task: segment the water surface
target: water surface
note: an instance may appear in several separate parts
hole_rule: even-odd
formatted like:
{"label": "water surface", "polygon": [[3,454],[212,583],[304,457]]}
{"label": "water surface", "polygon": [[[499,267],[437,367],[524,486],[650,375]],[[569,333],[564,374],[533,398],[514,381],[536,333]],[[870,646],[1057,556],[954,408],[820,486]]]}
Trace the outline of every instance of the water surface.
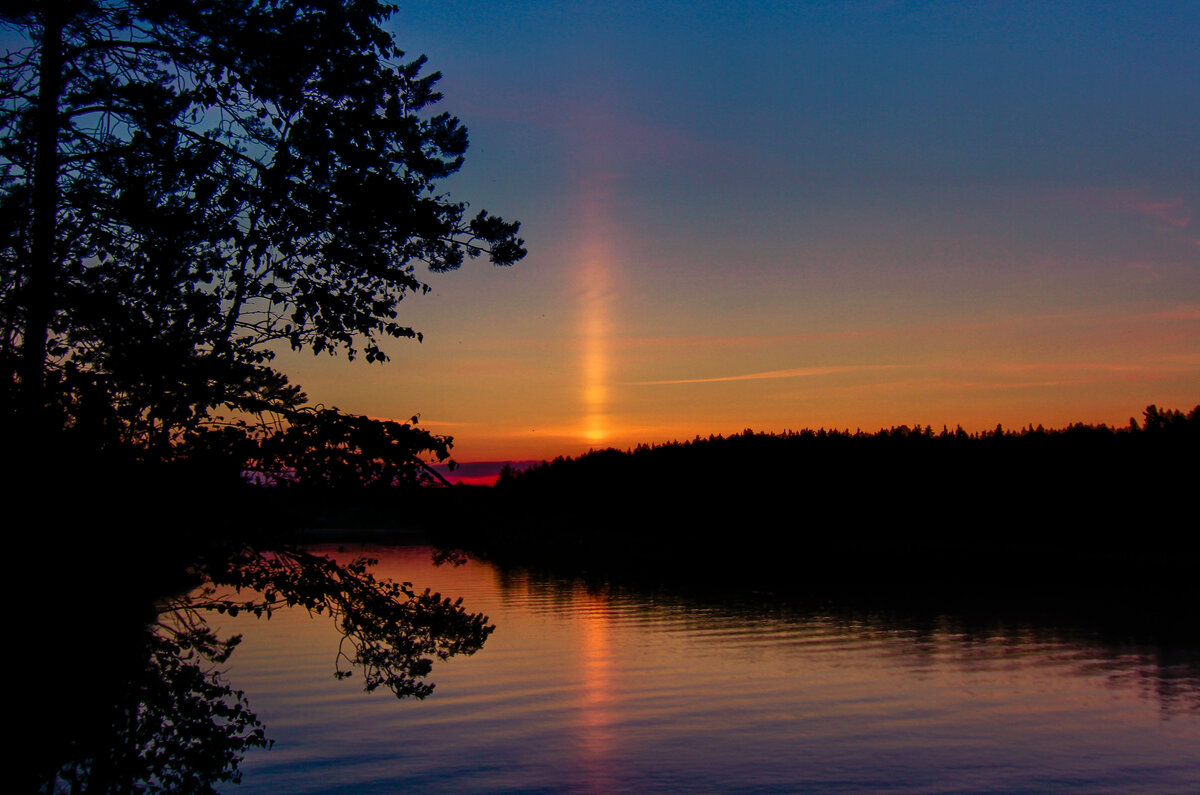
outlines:
{"label": "water surface", "polygon": [[463,598],[467,610],[487,613],[497,629],[478,654],[434,665],[435,693],[424,701],[402,700],[332,677],[338,636],[327,620],[292,609],[267,620],[222,617],[220,627],[246,637],[227,665],[228,677],[248,698],[277,744],[244,759],[244,781],[229,792],[575,792],[988,791],[1200,792],[1200,649],[1114,642],[1089,631],[1014,623],[981,628],[947,615],[908,621],[839,609],[784,605],[768,598],[704,600],[626,591],[499,570],[484,562],[433,568],[428,548],[369,549],[380,560],[378,574]]}

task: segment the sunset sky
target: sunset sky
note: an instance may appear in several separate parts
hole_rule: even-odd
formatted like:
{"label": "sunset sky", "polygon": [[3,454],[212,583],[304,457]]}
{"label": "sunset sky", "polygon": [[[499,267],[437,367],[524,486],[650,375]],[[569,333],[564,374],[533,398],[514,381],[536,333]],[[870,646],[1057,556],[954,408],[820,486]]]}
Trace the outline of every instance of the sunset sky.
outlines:
{"label": "sunset sky", "polygon": [[825,426],[869,430],[899,423],[981,427],[1127,421],[1149,403],[1186,409],[1200,402],[1200,2],[818,2],[538,3],[432,0],[402,3],[392,23],[399,44],[442,73],[443,109],[462,119],[473,140],[464,169],[444,186],[453,197],[522,223],[530,256],[509,270],[478,261],[431,280],[434,292],[404,301],[403,316],[426,340],[391,343],[386,366],[289,353],[276,362],[318,402],[377,417],[405,418],[419,412],[426,428],[454,436],[459,461],[541,458],[716,433]]}

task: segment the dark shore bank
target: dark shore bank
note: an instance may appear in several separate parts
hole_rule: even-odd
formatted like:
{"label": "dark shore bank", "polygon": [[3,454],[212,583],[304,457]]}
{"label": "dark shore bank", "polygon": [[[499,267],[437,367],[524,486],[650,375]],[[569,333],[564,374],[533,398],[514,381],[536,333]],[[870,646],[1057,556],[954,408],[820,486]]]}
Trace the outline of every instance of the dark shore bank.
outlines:
{"label": "dark shore bank", "polygon": [[1200,547],[1194,502],[1200,477],[1200,413],[1163,412],[1150,408],[1143,423],[1117,430],[1099,426],[979,433],[901,427],[872,434],[827,431],[714,437],[626,451],[604,450],[503,476],[494,489],[462,489],[446,521],[431,528],[440,544],[468,549],[497,561],[615,575],[641,581],[718,581],[830,594],[873,590],[904,597],[980,595],[1020,599],[1130,593],[1154,600],[1196,599],[1194,567]]}

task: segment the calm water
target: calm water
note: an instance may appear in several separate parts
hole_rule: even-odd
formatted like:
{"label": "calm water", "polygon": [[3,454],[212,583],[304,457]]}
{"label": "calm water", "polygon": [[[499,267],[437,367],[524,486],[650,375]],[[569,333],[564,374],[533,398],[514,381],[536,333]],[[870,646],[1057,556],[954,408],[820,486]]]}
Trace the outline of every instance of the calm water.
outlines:
{"label": "calm water", "polygon": [[673,597],[637,595],[503,573],[484,563],[434,568],[426,548],[372,549],[382,575],[464,598],[467,609],[488,614],[497,629],[480,653],[434,666],[435,694],[423,701],[405,701],[332,678],[337,636],[328,620],[292,610],[268,620],[224,617],[219,627],[246,637],[226,667],[231,683],[244,690],[277,745],[246,757],[244,782],[229,792],[722,792],[975,791],[1200,792],[1200,649],[1162,651],[1102,643],[1084,634],[1025,627],[966,633],[951,619],[914,624],[751,604],[712,606]]}

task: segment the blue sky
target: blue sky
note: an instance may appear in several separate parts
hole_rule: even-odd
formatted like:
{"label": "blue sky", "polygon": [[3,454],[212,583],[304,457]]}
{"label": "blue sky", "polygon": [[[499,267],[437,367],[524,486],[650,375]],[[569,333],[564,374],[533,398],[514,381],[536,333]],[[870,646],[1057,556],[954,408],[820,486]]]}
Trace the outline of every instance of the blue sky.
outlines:
{"label": "blue sky", "polygon": [[392,22],[399,44],[443,73],[444,108],[462,118],[473,138],[465,168],[446,184],[453,196],[523,222],[530,257],[510,270],[475,263],[433,281],[435,293],[408,303],[406,319],[426,333],[425,343],[393,346],[385,368],[284,357],[313,398],[374,415],[407,416],[415,413],[458,440],[459,458],[529,458],[732,430],[915,423],[983,428],[1002,423],[1124,422],[1150,402],[1185,407],[1200,402],[1200,57],[1200,4],[1071,2],[581,3],[404,3]]}

